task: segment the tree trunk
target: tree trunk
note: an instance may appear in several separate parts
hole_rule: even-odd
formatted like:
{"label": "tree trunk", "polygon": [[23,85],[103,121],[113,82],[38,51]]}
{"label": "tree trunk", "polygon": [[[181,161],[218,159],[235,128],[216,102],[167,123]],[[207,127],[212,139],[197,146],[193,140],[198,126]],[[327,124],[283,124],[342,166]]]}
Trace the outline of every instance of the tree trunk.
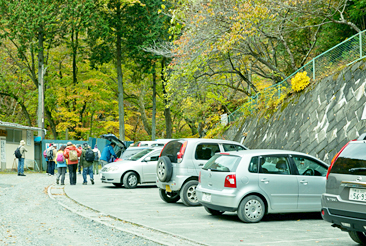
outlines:
{"label": "tree trunk", "polygon": [[144,102],[145,90],[145,88],[141,88],[141,91],[138,97],[139,109],[139,111],[141,115],[141,119],[143,123],[144,128],[148,135],[151,135],[152,133],[151,126],[149,124],[148,119],[146,113]]}
{"label": "tree trunk", "polygon": [[44,85],[43,76],[44,64],[43,43],[44,39],[43,28],[44,27],[40,26],[38,36],[38,127],[42,129],[42,130],[38,132],[38,136],[40,136],[43,140],[45,136],[44,135],[44,130],[43,132],[44,126]]}
{"label": "tree trunk", "polygon": [[116,31],[117,35],[116,44],[116,62],[117,72],[118,90],[118,94],[119,116],[119,138],[121,141],[125,141],[125,135],[124,116],[124,100],[123,89],[124,91],[123,84],[123,77],[121,64],[122,56],[122,49],[121,45],[122,39],[120,31],[121,29],[121,4],[117,4],[117,27]]}
{"label": "tree trunk", "polygon": [[164,77],[165,60],[167,59],[163,58],[161,64],[162,69],[161,72],[162,86],[164,102],[164,113],[166,130],[166,134],[165,138],[169,139],[172,138],[172,120],[171,113],[170,109],[169,102],[167,99],[168,97],[165,86],[167,82],[165,76]]}
{"label": "tree trunk", "polygon": [[153,79],[153,95],[152,93],[153,101],[152,118],[152,125],[151,140],[154,141],[155,141],[156,135],[156,78],[155,63],[153,66],[153,75],[152,73]]}

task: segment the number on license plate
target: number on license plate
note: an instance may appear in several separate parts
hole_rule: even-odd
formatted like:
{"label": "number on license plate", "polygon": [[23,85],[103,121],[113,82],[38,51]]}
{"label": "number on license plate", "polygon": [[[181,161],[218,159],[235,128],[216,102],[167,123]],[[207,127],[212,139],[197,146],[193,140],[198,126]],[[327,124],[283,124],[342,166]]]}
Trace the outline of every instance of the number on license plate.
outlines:
{"label": "number on license plate", "polygon": [[203,193],[202,198],[202,200],[206,202],[210,202],[211,200],[211,194]]}
{"label": "number on license plate", "polygon": [[349,195],[349,200],[366,201],[366,189],[362,189],[350,188]]}

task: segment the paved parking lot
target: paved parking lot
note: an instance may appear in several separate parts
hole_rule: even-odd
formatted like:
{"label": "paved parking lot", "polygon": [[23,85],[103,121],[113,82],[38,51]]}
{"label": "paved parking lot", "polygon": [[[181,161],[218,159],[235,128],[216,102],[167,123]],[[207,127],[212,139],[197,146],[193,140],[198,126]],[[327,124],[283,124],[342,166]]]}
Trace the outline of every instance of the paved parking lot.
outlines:
{"label": "paved parking lot", "polygon": [[[220,216],[213,216],[208,214],[203,207],[186,207],[180,202],[173,204],[167,204],[160,199],[156,186],[140,186],[135,189],[116,188],[112,185],[103,184],[98,179],[96,184],[84,186],[80,184],[73,186],[65,186],[65,191],[68,196],[79,203],[105,214],[149,228],[186,238],[201,244],[210,245],[321,245],[355,245],[346,233],[332,227],[330,223],[324,222],[318,213],[271,215],[266,216],[260,223],[252,224],[242,223],[235,213],[226,213]],[[173,244],[166,240],[166,244]]]}

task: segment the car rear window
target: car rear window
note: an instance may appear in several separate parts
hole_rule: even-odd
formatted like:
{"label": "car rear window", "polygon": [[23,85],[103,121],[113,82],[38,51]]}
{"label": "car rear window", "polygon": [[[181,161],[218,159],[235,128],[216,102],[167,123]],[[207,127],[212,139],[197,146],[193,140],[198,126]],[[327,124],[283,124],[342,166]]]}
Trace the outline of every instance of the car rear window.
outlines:
{"label": "car rear window", "polygon": [[353,174],[358,175],[366,175],[366,143],[362,142],[353,142],[355,143],[350,143],[341,153],[331,169],[331,173]]}
{"label": "car rear window", "polygon": [[161,156],[167,156],[170,160],[173,163],[177,163],[177,154],[180,150],[181,146],[183,145],[183,141],[172,141],[168,143],[167,143],[165,147],[163,149],[161,153]]}
{"label": "car rear window", "polygon": [[222,155],[218,154],[214,156],[204,165],[203,169],[206,170],[210,169],[212,171],[228,172],[232,172],[235,171],[237,166],[241,159],[241,157],[232,155]]}
{"label": "car rear window", "polygon": [[242,146],[234,144],[223,144],[223,147],[225,152],[232,151],[246,150],[247,149]]}

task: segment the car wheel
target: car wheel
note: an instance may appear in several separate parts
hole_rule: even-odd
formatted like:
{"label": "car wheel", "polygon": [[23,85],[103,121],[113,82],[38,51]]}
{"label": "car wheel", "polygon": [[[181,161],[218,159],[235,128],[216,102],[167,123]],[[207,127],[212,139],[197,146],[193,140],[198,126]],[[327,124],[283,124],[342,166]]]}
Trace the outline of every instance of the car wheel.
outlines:
{"label": "car wheel", "polygon": [[354,231],[350,231],[348,232],[351,238],[356,242],[362,245],[365,245],[366,243],[366,237],[365,232]]}
{"label": "car wheel", "polygon": [[138,177],[136,173],[134,172],[129,172],[125,174],[123,178],[123,184],[125,187],[125,188],[129,189],[136,188],[138,183]]}
{"label": "car wheel", "polygon": [[157,165],[156,171],[158,179],[162,182],[166,182],[170,180],[172,176],[172,173],[173,169],[172,164],[169,158],[165,156],[163,156],[159,158]]}
{"label": "car wheel", "polygon": [[159,194],[162,200],[168,203],[176,203],[180,198],[179,193],[177,192],[167,192],[167,191],[163,189],[159,189]]}
{"label": "car wheel", "polygon": [[238,216],[243,222],[254,223],[259,222],[263,217],[265,213],[265,208],[264,203],[261,198],[255,195],[250,195],[242,200],[238,208]]}
{"label": "car wheel", "polygon": [[113,183],[114,186],[119,188],[123,186],[122,185],[121,183]]}
{"label": "car wheel", "polygon": [[213,215],[221,215],[225,212],[223,211],[222,211],[211,209],[205,206],[206,207],[204,207],[207,212]]}
{"label": "car wheel", "polygon": [[180,196],[182,200],[183,203],[187,206],[197,206],[201,204],[198,201],[196,193],[196,188],[198,184],[198,181],[194,180],[191,180],[186,183],[183,186],[181,190]]}

